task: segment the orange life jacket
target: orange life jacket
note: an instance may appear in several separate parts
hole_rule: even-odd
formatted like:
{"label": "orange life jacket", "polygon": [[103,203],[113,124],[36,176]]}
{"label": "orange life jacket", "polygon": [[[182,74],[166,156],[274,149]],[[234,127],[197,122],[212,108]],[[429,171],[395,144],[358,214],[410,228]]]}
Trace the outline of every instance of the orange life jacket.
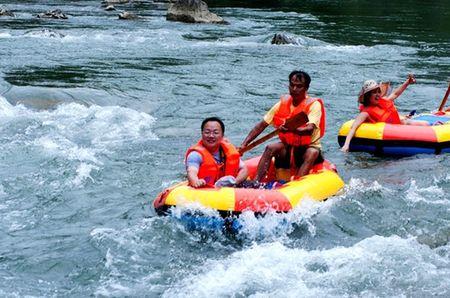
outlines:
{"label": "orange life jacket", "polygon": [[[284,124],[286,120],[301,112],[308,114],[311,106],[314,102],[318,101],[321,106],[321,117],[319,126],[320,130],[320,138],[324,135],[325,131],[325,121],[326,121],[324,105],[322,99],[318,98],[312,98],[308,97],[303,101],[291,112],[291,107],[293,99],[291,95],[283,95],[280,99],[280,103],[279,108],[276,114],[274,115],[273,122],[276,127],[278,127]],[[282,142],[294,146],[308,146],[311,142],[311,135],[299,135],[293,132],[280,132],[279,137]]]}
{"label": "orange life jacket", "polygon": [[360,107],[360,111],[369,113],[369,121],[373,123],[379,122],[383,122],[393,124],[401,124],[400,117],[396,108],[393,101],[382,98],[380,98],[378,104],[375,106],[368,106],[366,107],[362,105]]}
{"label": "orange life jacket", "polygon": [[217,164],[212,154],[202,145],[202,141],[200,139],[198,143],[190,147],[187,151],[185,156],[185,160],[191,151],[196,151],[201,154],[203,161],[199,168],[198,177],[200,179],[204,179],[208,185],[213,185],[220,178],[224,176],[231,175],[236,178],[239,170],[240,155],[236,148],[229,142],[223,141],[220,143],[220,147],[223,151],[225,158],[224,164]]}

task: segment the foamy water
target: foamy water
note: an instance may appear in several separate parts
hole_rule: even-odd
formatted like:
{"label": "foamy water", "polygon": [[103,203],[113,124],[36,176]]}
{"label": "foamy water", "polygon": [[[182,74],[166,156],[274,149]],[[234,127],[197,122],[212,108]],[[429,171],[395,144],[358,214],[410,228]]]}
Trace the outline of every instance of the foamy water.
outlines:
{"label": "foamy water", "polygon": [[[260,245],[256,244],[249,248],[235,253],[223,260],[211,260],[204,263],[196,274],[184,278],[163,294],[167,297],[184,297],[188,296],[207,297],[212,295],[222,297],[238,293],[251,296],[277,296],[294,297],[300,294],[306,297],[328,296],[333,297],[360,295],[370,296],[425,295],[448,295],[449,269],[449,260],[428,247],[420,245],[413,239],[403,239],[396,236],[388,237],[374,236],[358,243],[351,247],[338,247],[327,250],[313,250],[293,249],[276,242]],[[427,286],[417,288],[417,282],[425,282]]]}
{"label": "foamy water", "polygon": [[86,106],[74,103],[61,105],[52,111],[32,111],[23,106],[11,106],[4,98],[0,97],[0,104],[4,119],[14,123],[18,119],[26,124],[22,128],[24,137],[12,136],[17,140],[21,140],[17,145],[31,148],[39,151],[48,158],[59,157],[74,162],[76,175],[70,183],[78,187],[85,179],[94,180],[90,175],[91,171],[99,171],[104,164],[100,157],[109,155],[117,148],[128,142],[138,142],[142,140],[158,140],[156,136],[151,129],[155,120],[151,115],[125,108],[115,107]]}
{"label": "foamy water", "polygon": [[[165,21],[166,4],[139,1],[117,6],[120,10],[133,11],[144,18],[137,21],[118,21],[117,12],[106,12],[97,1],[6,3],[5,7],[17,15],[13,18],[0,18],[0,252],[0,295],[8,297],[194,297],[414,297],[449,297],[449,224],[450,160],[448,155],[385,159],[363,153],[342,154],[335,139],[340,125],[357,114],[357,95],[364,79],[391,80],[394,86],[404,81],[408,72],[417,74],[417,84],[409,87],[397,101],[398,110],[424,112],[437,109],[445,92],[450,65],[448,28],[437,21],[448,20],[450,9],[446,3],[392,0],[381,13],[363,2],[307,1],[263,8],[257,3],[244,3],[248,8],[211,7],[213,11],[225,17],[231,25],[186,24]],[[199,212],[217,218],[219,212],[194,205],[175,209],[172,216],[158,217],[152,207],[152,201],[161,190],[185,179],[183,160],[185,150],[199,139],[201,121],[208,116],[220,116],[226,124],[226,136],[237,145],[287,89],[287,76],[294,69],[304,69],[312,76],[310,94],[324,99],[327,112],[327,131],[322,143],[326,158],[335,163],[346,184],[342,192],[320,203],[306,199],[294,211],[284,214],[270,213],[262,218],[246,211],[239,217],[240,231],[235,236],[216,230],[194,230],[183,222],[186,214]],[[37,19],[36,14],[58,7],[69,16],[68,20]],[[283,33],[297,41],[292,45],[273,45],[269,42],[275,33]],[[246,154],[245,158],[260,154],[265,147],[261,146]]]}

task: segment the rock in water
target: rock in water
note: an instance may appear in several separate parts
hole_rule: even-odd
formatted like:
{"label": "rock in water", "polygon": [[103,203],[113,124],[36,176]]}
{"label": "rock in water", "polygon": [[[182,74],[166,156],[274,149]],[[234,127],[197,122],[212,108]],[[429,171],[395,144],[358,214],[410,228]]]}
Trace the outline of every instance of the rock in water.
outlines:
{"label": "rock in water", "polygon": [[271,44],[281,45],[282,44],[290,44],[297,45],[299,44],[297,40],[295,38],[287,36],[286,34],[282,33],[275,33],[271,41]]}
{"label": "rock in water", "polygon": [[109,6],[105,7],[105,10],[108,11],[113,11],[117,9],[112,5],[107,5]]}
{"label": "rock in water", "polygon": [[176,21],[188,23],[208,23],[225,24],[229,24],[223,18],[215,14],[210,12],[206,3],[200,0],[178,0],[171,4],[170,4],[167,12],[166,19],[172,21]]}
{"label": "rock in water", "polygon": [[0,8],[0,17],[2,16],[6,16],[13,17],[15,16],[14,13],[13,13],[10,11],[4,8]]}
{"label": "rock in water", "polygon": [[41,13],[36,16],[39,18],[46,18],[61,19],[65,19],[69,18],[59,9],[55,9],[57,10],[48,11],[44,13]]}
{"label": "rock in water", "polygon": [[119,14],[119,19],[130,20],[135,20],[139,18],[140,17],[135,14],[130,12],[124,11]]}

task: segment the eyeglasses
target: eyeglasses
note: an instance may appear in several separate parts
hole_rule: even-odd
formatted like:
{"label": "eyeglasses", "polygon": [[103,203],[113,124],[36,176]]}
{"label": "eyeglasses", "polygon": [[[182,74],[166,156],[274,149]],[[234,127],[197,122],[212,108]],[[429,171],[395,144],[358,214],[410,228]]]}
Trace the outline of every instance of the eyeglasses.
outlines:
{"label": "eyeglasses", "polygon": [[203,135],[207,136],[211,135],[216,136],[218,136],[222,133],[218,130],[203,130],[202,133]]}

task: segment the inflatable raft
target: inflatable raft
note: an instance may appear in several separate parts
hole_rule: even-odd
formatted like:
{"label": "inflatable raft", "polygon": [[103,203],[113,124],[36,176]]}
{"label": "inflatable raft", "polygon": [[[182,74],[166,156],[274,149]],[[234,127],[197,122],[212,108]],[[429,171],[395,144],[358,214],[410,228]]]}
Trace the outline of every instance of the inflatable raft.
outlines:
{"label": "inflatable raft", "polygon": [[[364,123],[359,127],[350,143],[349,151],[361,151],[379,155],[408,156],[418,154],[437,154],[450,152],[450,115],[444,115],[424,114],[413,118],[415,120],[423,120],[429,122],[431,126],[418,126],[397,124],[377,123]],[[340,129],[338,136],[338,144],[342,147],[349,132],[354,119],[343,124]]]}
{"label": "inflatable raft", "polygon": [[[337,173],[334,165],[325,160],[324,162],[315,166],[311,171],[311,173],[303,177],[298,180],[290,181],[272,189],[256,189],[225,187],[219,188],[204,188],[196,189],[187,185],[187,182],[182,182],[171,187],[160,193],[154,201],[154,208],[159,215],[167,214],[171,207],[182,206],[188,206],[194,204],[199,204],[205,207],[217,210],[222,217],[226,217],[239,215],[242,211],[249,211],[259,214],[263,214],[269,211],[282,212],[288,212],[300,204],[302,200],[307,198],[318,201],[322,201],[336,194],[344,185],[344,183]],[[246,161],[249,171],[249,175],[250,179],[254,178],[259,158],[257,157]],[[277,174],[272,163],[267,180],[268,181],[278,178],[286,178],[286,173],[278,172]]]}

